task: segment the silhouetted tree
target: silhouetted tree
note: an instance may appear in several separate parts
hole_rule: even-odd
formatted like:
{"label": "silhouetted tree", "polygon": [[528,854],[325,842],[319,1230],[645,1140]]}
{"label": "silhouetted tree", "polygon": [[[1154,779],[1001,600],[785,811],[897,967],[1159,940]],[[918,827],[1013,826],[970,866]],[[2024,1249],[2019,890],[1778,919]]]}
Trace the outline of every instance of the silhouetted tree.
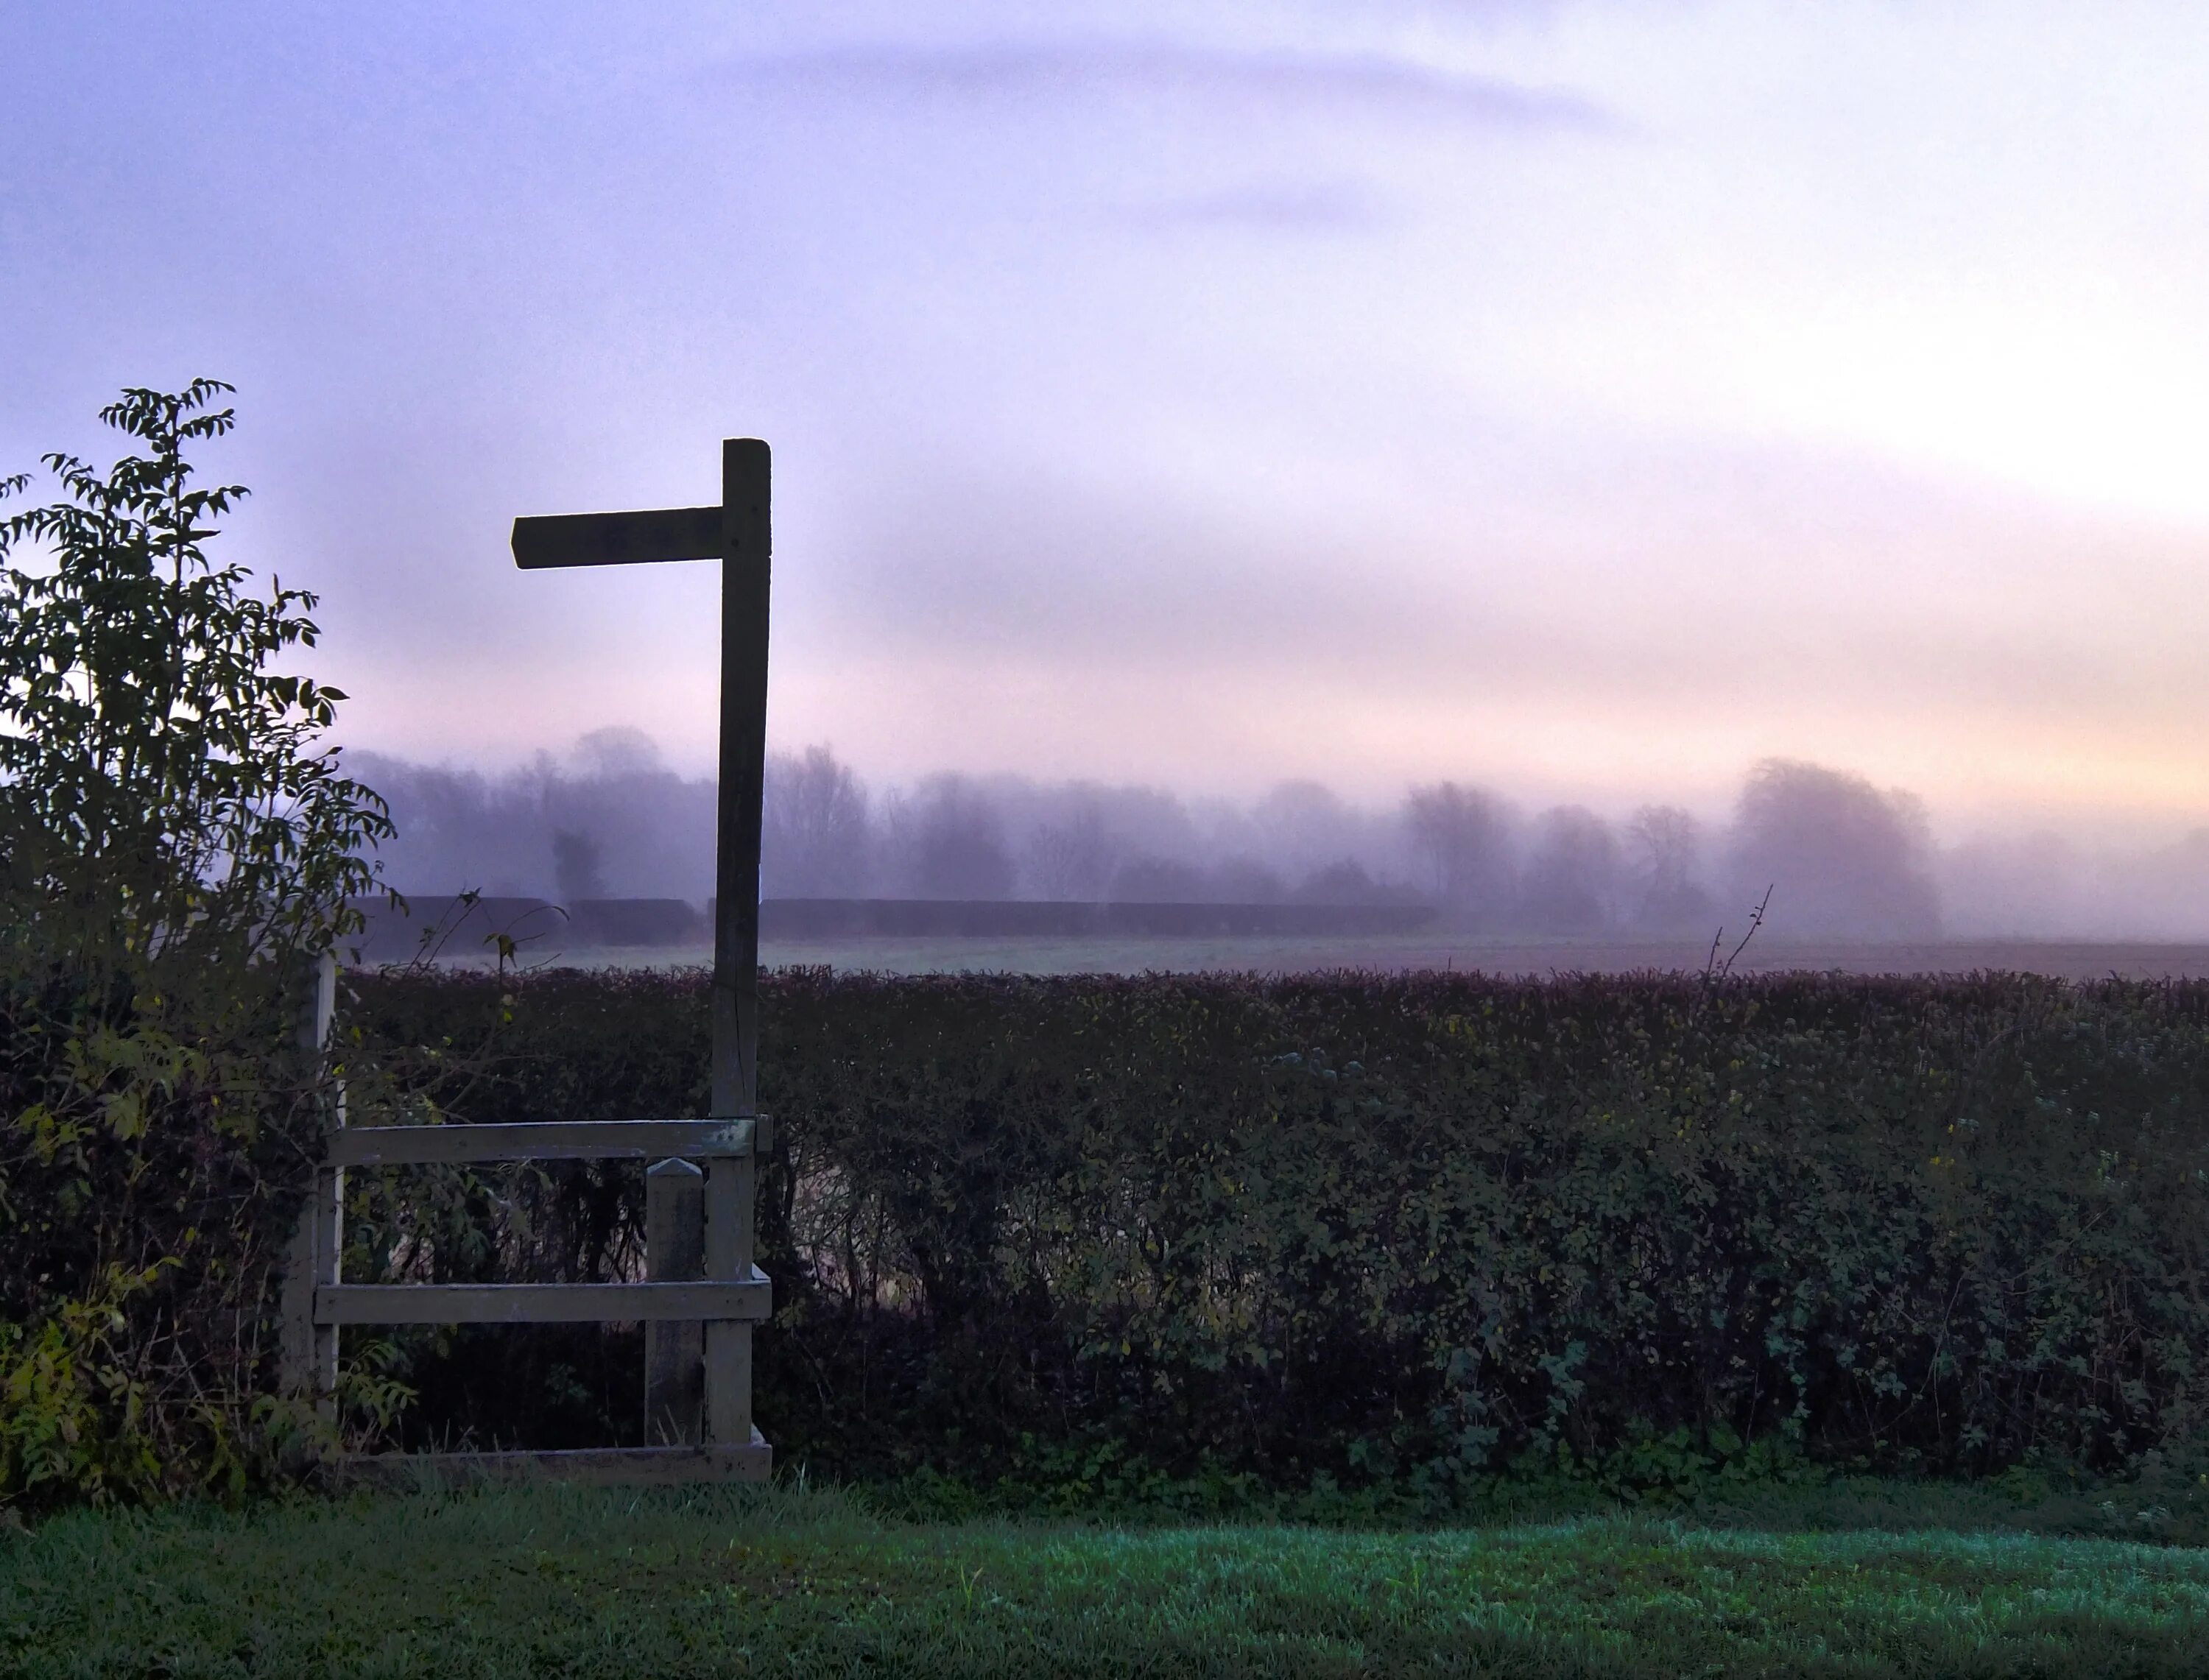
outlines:
{"label": "silhouetted tree", "polygon": [[539,853],[552,863],[552,888],[562,900],[637,895],[706,896],[711,879],[713,820],[711,782],[686,780],[665,766],[653,739],[635,728],[615,726],[581,736],[563,760],[545,753],[514,779],[513,794],[536,801],[535,820],[509,837],[510,848],[532,828],[543,838]]}
{"label": "silhouetted tree", "polygon": [[865,890],[870,839],[867,795],[857,776],[825,745],[815,745],[798,754],[769,754],[763,791],[761,870],[766,893],[778,897],[840,897],[858,895]]}
{"label": "silhouetted tree", "polygon": [[1459,912],[1459,919],[1483,924],[1498,920],[1508,900],[1511,884],[1508,825],[1502,803],[1486,791],[1448,781],[1411,789],[1402,814],[1413,856],[1422,873],[1422,882],[1442,903]]}
{"label": "silhouetted tree", "polygon": [[930,778],[912,798],[898,801],[892,807],[888,828],[900,866],[897,874],[904,890],[920,897],[984,900],[1011,897],[1016,873],[1002,819],[992,800],[965,778],[951,774]]}
{"label": "silhouetted tree", "polygon": [[1941,922],[1937,890],[1930,871],[1930,838],[1923,808],[1911,794],[1877,790],[1863,777],[1792,760],[1767,759],[1753,768],[1740,798],[1733,845],[1732,875],[1736,894],[1748,902],[1772,884],[1771,926],[1774,931],[1881,938],[1918,938],[1937,935]]}
{"label": "silhouetted tree", "polygon": [[556,896],[560,899],[646,896],[704,899],[712,891],[716,793],[710,778],[684,778],[664,764],[652,739],[635,729],[615,726],[584,734],[563,759],[541,751],[527,764],[493,774],[361,754],[386,779],[397,836],[382,848],[388,876],[400,887],[431,902],[466,888],[497,895]]}
{"label": "silhouetted tree", "polygon": [[1614,921],[1619,865],[1617,844],[1607,823],[1582,806],[1562,806],[1545,812],[1537,820],[1535,836],[1520,882],[1521,916],[1531,930],[1552,935],[1580,935],[1604,931]]}
{"label": "silhouetted tree", "polygon": [[1702,928],[1710,922],[1715,906],[1700,880],[1703,841],[1700,826],[1688,811],[1674,805],[1645,804],[1635,811],[1625,831],[1634,887],[1633,920],[1652,930],[1673,931]]}
{"label": "silhouetted tree", "polygon": [[1260,848],[1293,876],[1300,876],[1357,850],[1363,837],[1359,817],[1336,793],[1316,781],[1298,779],[1278,784],[1251,808],[1250,821],[1261,841]]}
{"label": "silhouetted tree", "polygon": [[1036,896],[1045,900],[1095,901],[1105,897],[1117,863],[1119,848],[1107,828],[1101,810],[1093,801],[1084,801],[1059,822],[1040,825],[1031,836],[1024,858],[1025,878]]}
{"label": "silhouetted tree", "polygon": [[586,834],[565,829],[554,831],[551,839],[557,893],[564,903],[571,904],[578,900],[603,899],[608,896],[602,870],[601,853],[598,844]]}

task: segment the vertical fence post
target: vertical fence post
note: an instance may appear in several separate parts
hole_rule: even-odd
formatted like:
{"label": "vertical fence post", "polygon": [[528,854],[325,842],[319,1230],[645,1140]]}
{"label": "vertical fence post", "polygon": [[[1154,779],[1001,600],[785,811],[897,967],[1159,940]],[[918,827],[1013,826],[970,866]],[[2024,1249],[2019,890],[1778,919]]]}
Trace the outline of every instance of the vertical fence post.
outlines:
{"label": "vertical fence post", "polygon": [[[714,962],[712,1002],[711,1118],[756,1116],[758,914],[767,674],[771,551],[771,455],[767,443],[752,438],[724,442],[721,675]],[[710,1278],[742,1280],[754,1268],[755,1153],[709,1160],[706,1187],[706,1264]],[[716,1443],[746,1446],[752,1442],[752,1325],[719,1320],[705,1326],[707,1434]]]}
{"label": "vertical fence post", "polygon": [[[338,1350],[338,1327],[314,1323],[314,1294],[318,1285],[340,1283],[342,1236],[343,1169],[321,1164],[288,1245],[282,1286],[280,1386],[285,1393],[312,1400],[322,1420],[334,1423]],[[334,1008],[336,979],[335,954],[326,952],[303,966],[296,1030],[296,1045],[318,1084]],[[346,1118],[342,1086],[333,1090],[328,1118],[341,1127]]]}
{"label": "vertical fence post", "polygon": [[[694,1322],[648,1322],[646,1327],[646,1434],[647,1445],[695,1445],[700,1442],[703,1377],[703,1325]],[[689,1160],[669,1159],[649,1168],[646,1176],[647,1278],[651,1281],[691,1281],[707,1275],[704,1224],[704,1180],[699,1168]]]}
{"label": "vertical fence post", "polygon": [[[753,1219],[755,1198],[755,1157],[713,1159],[707,1163],[707,1258],[708,1275],[719,1280],[742,1280],[751,1275],[754,1255]],[[717,1321],[705,1326],[709,1439],[720,1443],[746,1446],[753,1440],[752,1393],[753,1326],[749,1322]]]}

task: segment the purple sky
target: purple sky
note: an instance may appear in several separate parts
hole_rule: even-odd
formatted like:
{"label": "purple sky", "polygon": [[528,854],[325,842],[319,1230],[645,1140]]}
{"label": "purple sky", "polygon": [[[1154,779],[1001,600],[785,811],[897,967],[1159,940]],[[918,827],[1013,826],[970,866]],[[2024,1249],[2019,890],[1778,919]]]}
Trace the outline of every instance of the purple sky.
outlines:
{"label": "purple sky", "polygon": [[514,515],[711,500],[722,435],[764,435],[778,451],[774,739],[827,740],[880,780],[940,767],[1142,780],[1241,794],[1303,774],[1375,799],[1442,774],[1615,809],[1656,793],[1717,810],[1759,756],[1810,756],[1919,791],[1945,832],[1977,822],[2169,832],[2209,820],[2209,11],[2185,3],[1210,5],[119,5],[0,3],[0,471],[57,445],[108,453],[89,416],[116,387],[216,374],[239,384],[244,428],[215,463],[257,492],[231,537],[248,560],[324,593],[325,673],[352,691],[346,738],[401,754],[498,763],[608,723],[642,726],[686,769],[710,762],[713,568],[518,575],[504,551]]}

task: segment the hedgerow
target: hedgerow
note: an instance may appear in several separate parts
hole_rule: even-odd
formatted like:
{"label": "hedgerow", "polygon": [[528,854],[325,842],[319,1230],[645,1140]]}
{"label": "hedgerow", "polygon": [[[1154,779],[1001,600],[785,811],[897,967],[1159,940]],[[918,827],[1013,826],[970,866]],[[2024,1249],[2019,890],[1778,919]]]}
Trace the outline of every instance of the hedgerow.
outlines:
{"label": "hedgerow", "polygon": [[[1269,1485],[1392,1479],[1444,1491],[1510,1464],[1790,1463],[1980,1474],[2020,1464],[2110,1469],[2194,1436],[2202,1424],[2209,1177],[2209,985],[2069,984],[2006,974],[1945,979],[1408,977],[894,978],[789,971],[764,988],[761,1095],[780,1141],[762,1176],[761,1242],[779,1310],[761,1342],[761,1418],[782,1454],[852,1475],[1236,1478]],[[701,1112],[707,1032],[702,976],[551,972],[533,977],[358,977],[354,1018],[364,1044],[495,1043],[454,1117],[481,1121]],[[641,1189],[617,1169],[563,1168],[443,1184],[435,1221],[400,1174],[358,1183],[357,1265],[387,1265],[402,1225],[440,1276],[593,1276],[634,1255]],[[632,1428],[634,1347],[613,1338],[486,1331],[407,1337],[411,1438],[608,1439]]]}

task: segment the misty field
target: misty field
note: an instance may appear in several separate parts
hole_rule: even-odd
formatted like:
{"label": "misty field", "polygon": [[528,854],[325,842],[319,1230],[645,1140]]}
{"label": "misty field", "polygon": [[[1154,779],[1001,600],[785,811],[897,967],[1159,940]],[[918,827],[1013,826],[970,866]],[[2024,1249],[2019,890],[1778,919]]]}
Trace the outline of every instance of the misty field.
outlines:
{"label": "misty field", "polygon": [[[761,961],[768,967],[812,967],[897,974],[991,972],[1044,975],[1165,972],[1307,973],[1335,970],[1405,972],[1428,970],[1541,977],[1560,973],[1700,972],[1712,957],[1708,938],[1544,940],[1419,933],[1327,937],[1227,936],[1189,938],[851,937],[804,941],[762,939]],[[2209,978],[2209,943],[1975,940],[1893,943],[1767,939],[1760,936],[1741,954],[1733,971],[1745,975],[1797,972],[1915,975],[2015,972],[2079,981]],[[579,968],[676,968],[710,965],[707,946],[593,947],[545,937],[524,947],[522,962]],[[453,966],[490,966],[493,958],[465,951],[448,956]]]}
{"label": "misty field", "polygon": [[1556,1676],[2195,1675],[2209,1668],[2209,1556],[2197,1551],[2020,1533],[1739,1529],[1617,1515],[1425,1532],[894,1520],[838,1493],[789,1488],[678,1493],[548,1489],[265,1504],[246,1511],[75,1512],[0,1539],[0,1670],[22,1677],[338,1673],[398,1677],[829,1675]]}

